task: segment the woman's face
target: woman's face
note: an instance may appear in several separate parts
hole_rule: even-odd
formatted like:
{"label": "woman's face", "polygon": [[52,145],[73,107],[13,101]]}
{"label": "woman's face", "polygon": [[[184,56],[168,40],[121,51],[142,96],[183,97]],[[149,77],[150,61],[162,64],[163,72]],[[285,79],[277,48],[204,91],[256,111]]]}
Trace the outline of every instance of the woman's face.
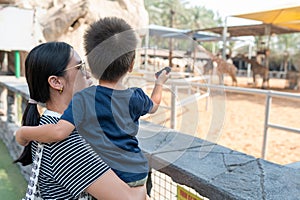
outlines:
{"label": "woman's face", "polygon": [[92,83],[91,77],[89,73],[86,72],[85,67],[84,60],[81,59],[77,52],[73,50],[71,53],[71,58],[65,70],[66,72],[64,78],[65,76],[65,81],[64,88],[63,92],[65,92],[69,95],[71,99],[74,94],[79,91],[91,85]]}

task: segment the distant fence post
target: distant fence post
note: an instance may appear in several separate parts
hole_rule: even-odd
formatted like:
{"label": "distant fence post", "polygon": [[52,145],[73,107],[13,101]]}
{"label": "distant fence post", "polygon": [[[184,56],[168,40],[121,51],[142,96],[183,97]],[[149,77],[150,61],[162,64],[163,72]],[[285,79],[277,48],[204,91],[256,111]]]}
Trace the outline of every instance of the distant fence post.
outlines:
{"label": "distant fence post", "polygon": [[6,87],[0,87],[0,116],[3,115],[7,116],[7,93],[8,91]]}
{"label": "distant fence post", "polygon": [[266,100],[265,115],[264,130],[264,134],[262,150],[262,158],[265,159],[267,146],[267,133],[269,125],[270,108],[271,102],[272,102],[272,98],[269,94],[269,92],[266,96]]}
{"label": "distant fence post", "polygon": [[176,127],[176,117],[177,113],[176,110],[177,112],[176,102],[177,92],[177,88],[175,84],[173,83],[172,82],[171,89],[171,115],[170,128],[175,129]]}
{"label": "distant fence post", "polygon": [[14,92],[10,91],[8,91],[7,100],[7,121],[10,123],[15,123],[17,120],[17,102],[16,102],[17,100]]}
{"label": "distant fence post", "polygon": [[20,53],[19,51],[15,51],[15,74],[16,78],[20,78],[21,65],[20,58]]}

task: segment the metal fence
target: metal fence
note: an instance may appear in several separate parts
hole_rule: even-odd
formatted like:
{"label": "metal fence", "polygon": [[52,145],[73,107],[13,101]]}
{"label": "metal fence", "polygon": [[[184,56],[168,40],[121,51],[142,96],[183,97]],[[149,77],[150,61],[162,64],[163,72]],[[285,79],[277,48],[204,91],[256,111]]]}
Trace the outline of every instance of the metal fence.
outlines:
{"label": "metal fence", "polygon": [[[190,77],[178,79],[172,79],[168,80],[167,84],[171,89],[171,103],[170,107],[164,107],[171,110],[170,119],[170,128],[176,127],[176,121],[177,111],[178,107],[188,104],[201,99],[206,99],[206,106],[207,108],[210,95],[212,88],[215,92],[217,90],[227,92],[234,92],[244,94],[252,94],[263,95],[266,97],[265,106],[265,111],[264,124],[263,135],[264,135],[261,154],[261,158],[265,159],[266,155],[268,138],[268,129],[271,128],[293,132],[300,133],[300,128],[287,127],[280,124],[274,124],[270,122],[270,111],[272,103],[272,98],[276,97],[289,99],[300,100],[300,95],[292,93],[284,92],[280,92],[271,90],[255,89],[237,87],[227,86],[212,84],[206,84],[206,82],[211,83],[211,77],[205,76],[200,76],[198,77]],[[176,97],[179,89],[187,89],[189,96],[179,102],[176,102]],[[128,83],[130,79],[137,79],[153,83],[155,79],[141,76],[130,76],[127,80]],[[176,74],[182,77],[182,74],[178,73],[173,73],[176,78]]]}
{"label": "metal fence", "polygon": [[[172,180],[172,178],[165,174],[160,172],[153,169],[151,171],[151,177],[153,186],[151,192],[151,200],[173,200],[182,199],[178,197],[178,192],[179,194],[181,190],[187,191],[186,193],[190,196],[184,199],[195,200],[208,200],[208,198],[202,196],[194,190],[191,188],[184,185],[177,184],[177,183]],[[184,194],[179,195],[184,197]]]}
{"label": "metal fence", "polygon": [[280,124],[274,124],[270,122],[270,111],[273,97],[283,98],[290,99],[300,100],[300,95],[298,94],[283,92],[274,91],[270,90],[252,89],[243,88],[226,86],[211,85],[201,84],[195,84],[191,83],[192,85],[196,85],[198,87],[207,87],[211,89],[215,89],[224,90],[227,92],[232,92],[254,94],[264,95],[266,98],[265,109],[264,130],[264,137],[262,147],[262,151],[261,156],[263,159],[266,157],[268,129],[271,128],[283,130],[297,133],[299,134],[300,133],[300,129],[291,127],[287,127]]}

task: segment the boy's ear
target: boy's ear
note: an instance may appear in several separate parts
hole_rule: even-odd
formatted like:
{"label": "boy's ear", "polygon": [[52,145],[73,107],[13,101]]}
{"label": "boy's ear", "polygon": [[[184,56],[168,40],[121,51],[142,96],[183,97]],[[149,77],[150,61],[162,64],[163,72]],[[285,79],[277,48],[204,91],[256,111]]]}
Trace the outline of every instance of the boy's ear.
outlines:
{"label": "boy's ear", "polygon": [[59,77],[52,75],[53,76],[49,76],[48,81],[49,84],[51,88],[56,89],[54,90],[59,90],[63,87],[63,83],[62,82],[59,78]]}
{"label": "boy's ear", "polygon": [[128,72],[132,72],[133,70],[134,65],[135,61],[135,57],[132,61],[130,66]]}

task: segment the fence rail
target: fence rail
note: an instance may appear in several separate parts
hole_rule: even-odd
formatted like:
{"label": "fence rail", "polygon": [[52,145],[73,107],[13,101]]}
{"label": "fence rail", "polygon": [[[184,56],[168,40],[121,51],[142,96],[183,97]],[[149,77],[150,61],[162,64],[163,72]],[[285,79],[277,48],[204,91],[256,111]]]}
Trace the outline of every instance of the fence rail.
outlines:
{"label": "fence rail", "polygon": [[[209,78],[211,77],[205,76],[201,77],[191,77],[179,79],[173,79],[169,80],[166,84],[171,88],[171,106],[166,108],[171,110],[170,121],[170,128],[175,128],[176,124],[177,108],[184,105],[191,103],[196,100],[202,99],[206,99],[206,110],[207,108],[211,90],[218,90],[226,92],[232,92],[246,94],[252,94],[265,95],[266,99],[265,106],[265,115],[264,119],[263,140],[261,158],[265,159],[266,155],[267,145],[267,141],[268,129],[271,128],[293,132],[300,133],[300,129],[291,127],[287,127],[280,124],[274,124],[269,121],[270,115],[270,111],[273,97],[293,99],[300,100],[300,94],[296,94],[292,93],[258,89],[246,88],[219,85],[202,83],[199,83],[199,81],[209,82]],[[176,102],[176,97],[179,89],[187,89],[190,96],[184,99],[179,102]],[[127,79],[141,79],[145,80],[149,82],[154,82],[154,79],[142,77],[131,76]],[[191,88],[194,87],[196,91],[193,95],[191,92]],[[205,88],[205,92],[200,94],[200,88]],[[173,74],[176,75],[176,73]]]}
{"label": "fence rail", "polygon": [[300,133],[300,129],[296,128],[287,127],[279,124],[274,124],[269,121],[270,115],[270,111],[273,97],[284,98],[292,99],[296,100],[300,100],[300,95],[298,94],[283,92],[269,90],[253,89],[241,88],[237,87],[223,86],[214,85],[202,84],[193,84],[191,85],[195,85],[199,87],[207,87],[211,89],[215,89],[224,90],[227,92],[234,92],[243,93],[254,94],[265,95],[266,99],[265,108],[264,131],[264,137],[262,147],[262,151],[261,156],[264,160],[266,156],[267,144],[267,142],[268,128],[272,128],[282,130],[298,133]]}

